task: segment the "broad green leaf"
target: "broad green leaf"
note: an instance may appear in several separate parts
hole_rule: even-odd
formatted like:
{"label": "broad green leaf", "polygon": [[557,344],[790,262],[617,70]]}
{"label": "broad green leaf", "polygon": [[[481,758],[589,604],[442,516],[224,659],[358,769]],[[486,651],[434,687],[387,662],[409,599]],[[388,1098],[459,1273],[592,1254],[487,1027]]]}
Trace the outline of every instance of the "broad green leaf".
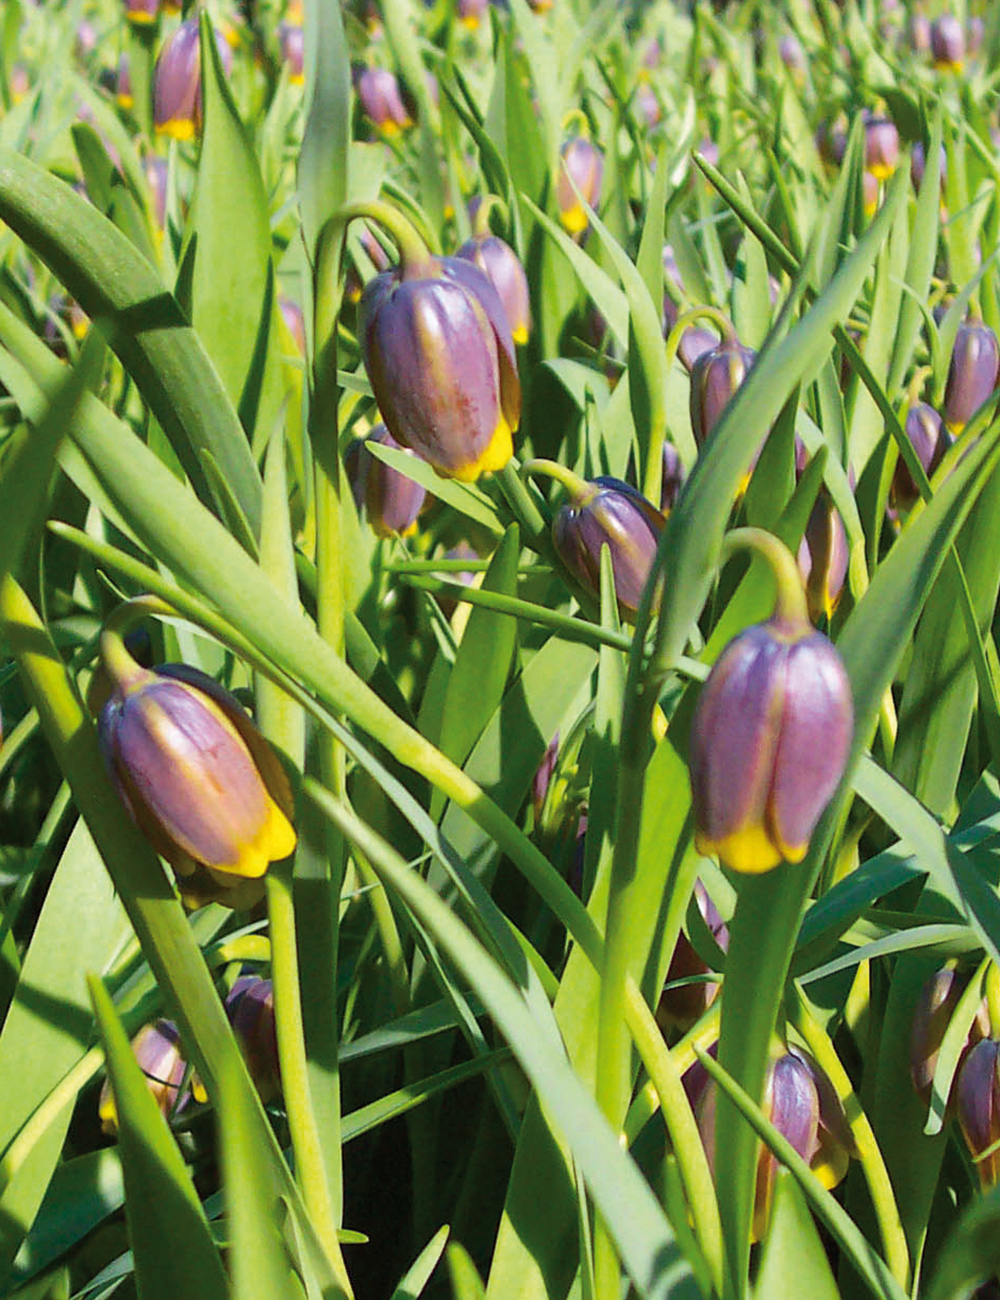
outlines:
{"label": "broad green leaf", "polygon": [[[170,1300],[181,1290],[193,1300],[217,1300],[226,1287],[225,1273],[191,1177],[172,1133],[156,1103],[103,983],[93,975],[88,982],[104,1049],[118,1118],[118,1141],[125,1183],[125,1210],[139,1291],[145,1300]],[[170,1242],[183,1243],[183,1250],[164,1248]]]}
{"label": "broad green leaf", "polygon": [[928,1300],[959,1300],[969,1294],[970,1287],[995,1276],[1000,1268],[1000,1254],[997,1249],[1000,1220],[1000,1189],[994,1188],[970,1203],[953,1227],[938,1256],[928,1292]]}
{"label": "broad green leaf", "polygon": [[466,1250],[457,1242],[452,1242],[447,1247],[446,1256],[452,1291],[453,1300],[485,1300],[485,1290],[474,1263]]}
{"label": "broad green leaf", "polygon": [[312,0],[306,5],[305,48],[304,62],[307,90],[306,123],[299,157],[297,182],[304,237],[310,260],[316,262],[321,232],[326,223],[343,204],[347,193],[349,156],[351,97],[349,62],[341,7]]}

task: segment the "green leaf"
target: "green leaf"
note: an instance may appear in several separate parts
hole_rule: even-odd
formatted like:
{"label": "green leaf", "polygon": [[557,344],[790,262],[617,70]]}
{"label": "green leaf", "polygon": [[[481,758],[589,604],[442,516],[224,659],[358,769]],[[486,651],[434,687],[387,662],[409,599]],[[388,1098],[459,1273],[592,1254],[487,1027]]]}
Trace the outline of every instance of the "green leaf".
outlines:
{"label": "green leaf", "polygon": [[971,1202],[952,1229],[942,1247],[927,1295],[929,1300],[962,1300],[974,1285],[995,1277],[1000,1268],[1000,1254],[996,1245],[1000,1239],[1000,1188],[994,1188]]}
{"label": "green leaf", "polygon": [[0,149],[0,216],[50,268],[92,319],[105,321],[109,341],[162,426],[192,483],[207,502],[211,500],[198,457],[203,448],[212,453],[255,530],[259,522],[261,483],[236,412],[202,344],[153,268],[122,233],[90,204],[33,163],[6,149]]}
{"label": "green leaf", "polygon": [[[149,1086],[102,982],[92,975],[88,982],[105,1053],[118,1116],[118,1138],[125,1183],[125,1205],[138,1289],[145,1300],[175,1300],[180,1291],[196,1300],[215,1300],[226,1291],[226,1276],[190,1174],[174,1138],[151,1093]],[[171,1248],[170,1243],[183,1244],[183,1249]]]}
{"label": "green leaf", "polygon": [[306,121],[298,163],[297,183],[304,238],[311,261],[316,262],[321,230],[345,201],[348,184],[351,98],[350,69],[341,6],[310,0],[306,6],[304,69],[307,89]]}
{"label": "green leaf", "polygon": [[798,1300],[806,1294],[812,1300],[841,1300],[826,1253],[804,1199],[791,1176],[779,1171],[775,1183],[769,1228],[763,1244],[760,1267],[754,1286],[755,1300]]}
{"label": "green leaf", "polygon": [[449,1230],[446,1224],[436,1233],[401,1280],[390,1300],[418,1300],[431,1276],[436,1268],[448,1240]]}
{"label": "green leaf", "polygon": [[408,478],[424,487],[428,492],[497,536],[503,532],[503,526],[493,504],[483,491],[473,485],[442,478],[427,462],[400,449],[369,441],[366,447],[371,454]]}
{"label": "green leaf", "polygon": [[698,1300],[699,1292],[689,1265],[681,1257],[675,1239],[650,1188],[597,1111],[594,1102],[549,1037],[538,1034],[536,1022],[518,992],[474,938],[427,884],[343,805],[336,803],[322,787],[307,779],[306,791],[319,807],[363,851],[385,884],[423,923],[476,994],[480,997],[572,1148],[596,1204],[610,1230],[640,1297]]}
{"label": "green leaf", "polygon": [[467,1251],[457,1242],[451,1242],[448,1246],[446,1254],[448,1269],[452,1290],[453,1300],[485,1300],[485,1290],[475,1266]]}
{"label": "green leaf", "polygon": [[[446,755],[461,766],[489,719],[501,702],[516,645],[516,621],[508,616],[482,608],[473,607],[449,678],[439,748]],[[483,590],[509,596],[515,595],[520,547],[518,526],[513,523],[505,533],[492,559],[483,581]]]}
{"label": "green leaf", "polygon": [[[6,1100],[0,1120],[0,1150],[5,1150],[37,1108],[85,1051],[93,1029],[84,972],[105,969],[129,933],[123,910],[83,821],[76,824],[60,859],[25,956],[18,985],[0,1037],[0,1089]],[[72,1111],[72,1097],[20,1166],[13,1169],[8,1159],[3,1168],[0,1210],[5,1225],[0,1270],[7,1274],[22,1240],[32,1224],[58,1161]],[[46,1015],[38,1014],[43,1006],[51,1008]]]}

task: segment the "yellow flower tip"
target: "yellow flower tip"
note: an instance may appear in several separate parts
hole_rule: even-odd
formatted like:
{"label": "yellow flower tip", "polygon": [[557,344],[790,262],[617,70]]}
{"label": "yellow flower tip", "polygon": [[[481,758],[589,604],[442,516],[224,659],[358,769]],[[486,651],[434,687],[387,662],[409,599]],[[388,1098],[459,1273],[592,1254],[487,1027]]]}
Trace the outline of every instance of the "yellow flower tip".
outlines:
{"label": "yellow flower tip", "polygon": [[156,126],[156,132],[182,142],[192,140],[195,135],[195,125],[192,119],[174,118]]}
{"label": "yellow flower tip", "polygon": [[[402,127],[398,123],[392,120],[387,120],[379,125],[379,130],[383,137],[393,139],[400,135]],[[410,125],[408,118],[405,125]]]}
{"label": "yellow flower tip", "polygon": [[849,1167],[850,1153],[840,1141],[823,1141],[823,1133],[821,1129],[820,1146],[809,1167],[825,1189],[829,1190],[837,1186],[843,1180]]}
{"label": "yellow flower tip", "polygon": [[505,418],[501,415],[491,440],[480,454],[472,462],[449,470],[436,467],[437,471],[442,477],[453,478],[461,482],[474,482],[484,474],[495,472],[504,468],[513,455],[513,447],[512,432]]}
{"label": "yellow flower tip", "polygon": [[581,234],[588,227],[588,217],[581,204],[575,202],[571,207],[560,213],[560,222],[569,233],[573,235]]}
{"label": "yellow flower tip", "polygon": [[141,11],[130,11],[127,15],[128,21],[136,26],[150,26],[158,21],[158,14]]}
{"label": "yellow flower tip", "polygon": [[292,74],[289,79],[291,84],[298,86],[304,85],[305,81],[304,73],[300,73],[296,74]]}
{"label": "yellow flower tip", "polygon": [[513,342],[517,345],[522,345],[528,342],[528,328],[523,324],[516,327],[512,332],[512,336]]}
{"label": "yellow flower tip", "polygon": [[868,169],[871,174],[881,183],[887,181],[893,174],[895,170],[895,166],[882,163],[873,163]]}
{"label": "yellow flower tip", "polygon": [[238,858],[235,862],[214,864],[214,870],[221,874],[256,879],[265,874],[271,862],[283,860],[293,852],[297,843],[297,835],[289,820],[269,795],[267,799],[268,809],[267,814],[259,830],[249,841],[238,848]]}
{"label": "yellow flower tip", "polygon": [[946,72],[961,73],[964,69],[964,60],[955,61],[943,60],[936,60],[934,64],[935,69],[940,72]]}
{"label": "yellow flower tip", "polygon": [[696,849],[705,856],[716,855],[723,864],[738,872],[746,874],[758,874],[771,870],[784,860],[762,824],[742,827],[718,841],[713,841],[696,832]]}
{"label": "yellow flower tip", "polygon": [[473,13],[463,16],[459,20],[465,28],[471,32],[477,30],[480,25],[480,19],[478,14]]}
{"label": "yellow flower tip", "polygon": [[131,109],[134,104],[134,97],[130,94],[117,94],[116,99],[117,103],[120,108],[127,110]]}
{"label": "yellow flower tip", "polygon": [[90,322],[88,317],[80,317],[73,320],[71,328],[74,338],[80,341],[86,337],[89,327]]}

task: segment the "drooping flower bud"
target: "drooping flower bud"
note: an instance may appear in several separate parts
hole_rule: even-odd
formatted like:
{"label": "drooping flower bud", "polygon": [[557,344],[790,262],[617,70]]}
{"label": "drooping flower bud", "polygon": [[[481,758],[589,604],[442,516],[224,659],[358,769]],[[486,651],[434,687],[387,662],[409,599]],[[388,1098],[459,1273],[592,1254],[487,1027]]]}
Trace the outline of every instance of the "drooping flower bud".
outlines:
{"label": "drooping flower bud", "polygon": [[[968,983],[968,975],[959,974],[952,963],[935,972],[926,982],[915,1007],[910,1036],[910,1070],[915,1090],[925,1104],[929,1104],[941,1045],[961,996]],[[984,998],[973,1020],[960,1059],[964,1059],[976,1043],[989,1036],[990,1026],[988,1010]]]}
{"label": "drooping flower bud", "polygon": [[565,229],[576,238],[586,230],[589,220],[577,192],[589,206],[594,207],[600,197],[603,175],[603,153],[588,137],[578,135],[572,137],[563,144],[561,151],[561,162],[556,188],[556,196],[560,220]]}
{"label": "drooping flower bud", "polygon": [[968,1148],[975,1162],[981,1185],[984,1190],[994,1186],[1000,1179],[1000,1102],[1000,1041],[990,1038],[980,1042],[969,1052],[958,1078],[956,1104],[959,1123]]}
{"label": "drooping flower bud", "polygon": [[981,50],[985,37],[985,21],[980,15],[969,15],[967,29],[967,52],[969,56],[973,56]]}
{"label": "drooping flower bud", "polygon": [[483,15],[489,7],[489,0],[456,0],[456,15],[460,23],[470,30],[476,30],[480,25]]}
{"label": "drooping flower bud", "polygon": [[[200,1104],[207,1100],[207,1095],[199,1079],[192,1074],[187,1086],[183,1086],[188,1067],[182,1052],[177,1028],[172,1021],[161,1019],[144,1027],[132,1040],[133,1053],[148,1083],[149,1090],[165,1119],[169,1120],[179,1113],[194,1099]],[[103,1131],[111,1136],[118,1132],[118,1116],[110,1079],[105,1079],[98,1102],[98,1114]]]}
{"label": "drooping flower bud", "polygon": [[[791,1048],[772,1061],[768,1070],[762,1107],[773,1125],[810,1166],[814,1174],[827,1189],[836,1186],[845,1175],[854,1146],[845,1112],[827,1076],[807,1053],[798,1048]],[[779,1163],[774,1155],[761,1143],[757,1161],[751,1239],[760,1240],[766,1232]],[[713,1080],[708,1080],[696,1107],[696,1118],[710,1164],[714,1167],[715,1145],[715,1119],[718,1090]]]}
{"label": "drooping flower bud", "polygon": [[456,256],[472,262],[485,274],[494,287],[504,307],[514,343],[523,344],[527,341],[531,326],[530,296],[524,268],[513,249],[500,237],[489,233],[470,239],[457,250]]}
{"label": "drooping flower bud", "polygon": [[96,48],[98,37],[96,29],[90,21],[84,19],[77,26],[74,42],[74,53],[76,58],[81,61],[86,61]]}
{"label": "drooping flower bud", "polygon": [[359,306],[359,329],[366,367],[382,417],[396,441],[426,459],[443,476],[469,481],[504,467],[512,456],[512,433],[520,417],[520,386],[511,331],[502,302],[488,278],[473,263],[454,257],[428,258],[416,265],[379,274],[366,285]]}
{"label": "drooping flower bud", "polygon": [[251,905],[263,894],[262,878],[271,862],[287,857],[296,847],[296,835],[291,822],[293,803],[287,778],[275,755],[233,696],[203,672],[175,663],[149,672],[133,664],[127,676],[108,663],[116,686],[99,716],[99,737],[108,768],[128,811],[154,847],[174,868],[183,900],[191,906],[217,899],[237,908]]}
{"label": "drooping flower bud", "polygon": [[[906,433],[926,474],[931,477],[954,439],[936,411],[926,403],[919,402],[908,411],[905,426]],[[896,505],[909,509],[919,496],[916,484],[904,460],[900,455],[897,459],[892,482],[892,495]]]}
{"label": "drooping flower bud", "polygon": [[165,227],[168,191],[169,167],[166,159],[150,153],[143,161],[143,169],[149,186],[152,199],[152,214],[155,220],[157,230],[162,232]]}
{"label": "drooping flower bud", "polygon": [[797,555],[798,565],[806,586],[807,603],[810,618],[817,623],[822,617],[831,618],[843,591],[849,565],[849,550],[845,526],[842,517],[825,490],[821,490],[811,512]]}
{"label": "drooping flower bud", "polygon": [[662,119],[663,113],[662,106],[654,88],[646,81],[641,81],[638,85],[636,91],[636,103],[642,119],[647,127],[651,129],[657,125]]}
{"label": "drooping flower bud", "polygon": [[778,45],[778,54],[781,61],[791,74],[796,84],[801,86],[804,81],[807,69],[807,61],[800,41],[793,33],[787,33],[780,38]]}
{"label": "drooping flower bud", "polygon": [[413,125],[413,115],[406,103],[398,80],[391,70],[379,67],[365,66],[355,70],[354,85],[361,107],[374,126],[385,136],[394,136]]}
{"label": "drooping flower bud", "polygon": [[831,122],[822,122],[817,130],[816,135],[816,145],[821,158],[830,165],[836,167],[840,166],[846,153],[848,140],[847,133],[842,127]]}
{"label": "drooping flower bud", "polygon": [[582,485],[556,513],[552,522],[552,539],[557,553],[583,586],[596,594],[600,588],[600,557],[603,544],[609,547],[620,616],[627,621],[634,620],[665,521],[664,516],[633,487],[621,480],[608,476],[603,476]]}
{"label": "drooping flower bud", "polygon": [[125,17],[129,22],[138,26],[150,26],[158,21],[160,8],[160,0],[125,0]]}
{"label": "drooping flower bud", "polygon": [[304,81],[304,35],[302,25],[285,21],[278,26],[278,40],[282,60],[288,67],[290,82],[294,85],[302,85]]}
{"label": "drooping flower bud", "polygon": [[769,870],[783,860],[796,863],[805,856],[813,830],[844,773],[853,731],[853,704],[846,669],[832,642],[804,622],[797,624],[777,617],[746,629],[723,649],[700,693],[691,731],[690,769],[697,848],[704,854],[716,853],[724,864],[738,871],[755,873]]}
{"label": "drooping flower bud", "polygon": [[369,524],[378,537],[407,536],[416,531],[416,522],[426,503],[427,493],[423,487],[372,455],[369,449],[370,444],[377,443],[417,456],[415,452],[401,446],[391,435],[385,425],[380,423],[373,428],[366,438],[356,440],[345,457],[345,464],[357,504],[364,504]]}
{"label": "drooping flower bud", "polygon": [[[912,146],[910,170],[911,180],[915,190],[919,190],[923,182],[926,166],[926,152],[922,142],[918,141]],[[943,144],[939,153],[940,165],[939,170],[940,184],[943,190],[947,179],[947,155]]]}
{"label": "drooping flower bud", "polygon": [[899,159],[899,136],[897,128],[891,120],[883,118],[868,118],[865,124],[865,145],[864,160],[865,168],[880,182],[889,178],[896,169]]}
{"label": "drooping flower bud", "polygon": [[981,321],[971,320],[959,325],[951,358],[943,405],[943,416],[948,428],[957,434],[963,429],[975,412],[990,396],[996,388],[1000,371],[1000,349],[995,333]]}
{"label": "drooping flower bud", "polygon": [[966,51],[965,33],[958,18],[952,14],[944,13],[932,22],[930,33],[930,45],[935,67],[941,70],[960,72],[964,66]]}
{"label": "drooping flower bud", "polygon": [[713,348],[699,356],[692,366],[689,405],[692,430],[698,446],[702,448],[721,417],[728,403],[738,390],[756,359],[756,351],[741,344],[734,333],[724,338]]}
{"label": "drooping flower bud", "polygon": [[115,77],[115,98],[119,107],[126,110],[132,109],[134,102],[134,97],[131,81],[128,55],[124,52],[120,55]]}
{"label": "drooping flower bud", "polygon": [[[153,82],[153,118],[156,131],[180,140],[190,140],[201,129],[202,105],[199,20],[194,16],[182,22],[166,42],[157,60]],[[228,74],[232,67],[232,51],[222,34],[213,28],[216,44],[224,70]]]}
{"label": "drooping flower bud", "polygon": [[284,322],[288,329],[299,355],[304,357],[306,353],[306,336],[304,315],[301,307],[298,303],[284,295],[279,295],[278,304]]}
{"label": "drooping flower bud", "polygon": [[712,331],[699,326],[691,326],[683,331],[677,349],[677,356],[690,375],[699,358],[717,348],[719,344],[719,339]]}
{"label": "drooping flower bud", "polygon": [[225,1010],[244,1054],[249,1072],[264,1104],[281,1094],[281,1083],[274,1006],[273,982],[257,975],[239,976],[225,1000]]}

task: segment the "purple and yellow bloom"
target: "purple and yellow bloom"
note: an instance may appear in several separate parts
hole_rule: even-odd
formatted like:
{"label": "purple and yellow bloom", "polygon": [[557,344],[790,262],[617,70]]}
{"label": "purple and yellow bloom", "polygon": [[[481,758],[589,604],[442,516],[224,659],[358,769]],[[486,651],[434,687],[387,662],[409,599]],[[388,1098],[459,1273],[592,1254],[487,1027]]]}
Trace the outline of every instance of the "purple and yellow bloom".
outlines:
{"label": "purple and yellow bloom", "polygon": [[394,136],[413,124],[413,116],[406,103],[397,77],[388,69],[372,66],[364,66],[355,70],[354,85],[361,107],[374,126],[385,136]]}
{"label": "purple and yellow bloom", "polygon": [[470,30],[474,31],[479,28],[483,15],[489,7],[489,0],[456,0],[456,15],[460,23]]}
{"label": "purple and yellow bloom", "polygon": [[970,320],[959,325],[950,362],[942,412],[945,423],[952,432],[959,434],[979,407],[990,397],[996,387],[1000,373],[1000,347],[992,329],[980,320]]}
{"label": "purple and yellow bloom", "polygon": [[[198,1077],[192,1073],[185,1087],[185,1078],[188,1073],[187,1063],[182,1053],[177,1029],[172,1021],[161,1019],[144,1027],[132,1040],[132,1048],[137,1061],[147,1081],[150,1092],[165,1119],[169,1120],[184,1109],[193,1098],[201,1105],[207,1100],[207,1095]],[[110,1079],[105,1079],[98,1102],[98,1114],[103,1132],[113,1136],[118,1130],[118,1116]]]}
{"label": "purple and yellow bloom", "polygon": [[735,334],[729,334],[711,348],[699,355],[692,365],[689,404],[692,431],[699,448],[704,446],[732,397],[736,394],[758,356],[754,350],[741,344]]}
{"label": "purple and yellow bloom", "polygon": [[[685,1033],[699,1020],[718,995],[720,983],[710,979],[684,984],[679,981],[712,974],[711,969],[698,954],[683,929],[679,934],[656,1010],[656,1020],[663,1032],[673,1028]],[[695,882],[694,899],[703,920],[723,953],[728,950],[729,935],[728,928],[700,879]]]}
{"label": "purple and yellow bloom", "polygon": [[867,118],[865,125],[865,138],[864,161],[866,170],[879,182],[883,182],[889,178],[896,169],[899,159],[899,136],[897,128],[891,120],[884,118]]}
{"label": "purple and yellow bloom", "polygon": [[430,256],[373,277],[364,290],[359,307],[359,330],[366,367],[383,420],[397,442],[427,460],[441,476],[468,481],[503,468],[513,455],[512,432],[519,422],[521,394],[511,330],[501,299],[485,274],[464,258]]}
{"label": "purple and yellow bloom", "polygon": [[600,196],[603,174],[603,153],[588,137],[578,135],[572,137],[563,144],[561,151],[561,163],[556,186],[556,197],[561,224],[572,235],[577,238],[586,230],[589,220],[580,197],[591,207],[595,206]]}
{"label": "purple and yellow bloom", "polygon": [[839,512],[825,491],[821,490],[812,510],[798,550],[797,558],[799,569],[805,583],[809,616],[816,623],[822,617],[831,618],[839,602],[845,584],[849,562],[849,550],[845,525]]}
{"label": "purple and yellow bloom", "polygon": [[138,26],[150,26],[158,21],[160,10],[160,0],[125,0],[125,16],[128,21]]}
{"label": "purple and yellow bloom", "polygon": [[697,848],[704,854],[716,854],[724,864],[742,873],[765,872],[783,861],[798,862],[805,856],[813,829],[843,776],[853,732],[853,704],[846,669],[833,643],[806,623],[776,617],[748,628],[725,647],[702,688],[693,720],[690,747],[690,771]]}
{"label": "purple and yellow bloom", "polygon": [[969,1053],[958,1077],[956,1105],[959,1125],[976,1166],[981,1186],[985,1190],[994,1186],[1000,1179],[1000,1123],[1000,1042],[991,1037],[978,1043]]}
{"label": "purple and yellow bloom", "polygon": [[99,717],[99,737],[108,768],[128,811],[152,844],[174,869],[183,900],[190,906],[216,899],[238,907],[248,907],[263,894],[262,878],[270,863],[287,857],[296,847],[291,790],[277,757],[233,696],[204,673],[177,663],[149,671],[134,665],[128,676],[119,678]]}
{"label": "purple and yellow bloom", "polygon": [[371,454],[369,447],[372,443],[382,444],[415,457],[417,452],[400,446],[383,423],[378,423],[365,438],[355,440],[345,457],[345,465],[357,505],[364,505],[370,526],[378,537],[408,536],[416,531],[416,522],[426,503],[427,493],[422,486]]}
{"label": "purple and yellow bloom", "polygon": [[[823,1186],[829,1189],[837,1185],[846,1173],[854,1145],[844,1109],[830,1081],[810,1055],[795,1046],[771,1060],[768,1070],[762,1108],[772,1124],[802,1157]],[[769,1219],[779,1160],[761,1143],[757,1161],[752,1227],[752,1240],[759,1240],[765,1235]],[[715,1144],[715,1118],[718,1089],[710,1078],[697,1101],[696,1118],[710,1165],[714,1166]]]}
{"label": "purple and yellow bloom", "polygon": [[[195,17],[186,20],[178,26],[163,47],[157,60],[153,81],[153,118],[156,131],[180,140],[191,140],[201,128],[202,106],[199,20]],[[228,74],[232,67],[232,51],[221,33],[213,29],[216,44],[224,70]]]}
{"label": "purple and yellow bloom", "polygon": [[470,261],[484,273],[493,285],[504,307],[514,343],[523,344],[527,342],[531,326],[531,315],[529,289],[523,265],[512,248],[501,237],[491,234],[483,234],[468,240],[457,251],[455,256]]}
{"label": "purple and yellow bloom", "polygon": [[610,550],[619,614],[627,621],[634,621],[644,587],[650,571],[665,522],[664,515],[634,487],[614,477],[602,476],[590,482],[580,481],[580,487],[557,512],[552,521],[552,539],[557,553],[581,584],[594,593],[600,590],[600,559],[602,546],[606,544]]}
{"label": "purple and yellow bloom", "polygon": [[935,66],[939,70],[946,71],[961,72],[964,67],[966,52],[966,37],[961,23],[955,15],[944,13],[933,21],[930,31],[930,47]]}
{"label": "purple and yellow bloom", "polygon": [[278,25],[278,40],[282,61],[288,66],[290,83],[301,86],[304,82],[304,32],[301,24],[285,21]]}

